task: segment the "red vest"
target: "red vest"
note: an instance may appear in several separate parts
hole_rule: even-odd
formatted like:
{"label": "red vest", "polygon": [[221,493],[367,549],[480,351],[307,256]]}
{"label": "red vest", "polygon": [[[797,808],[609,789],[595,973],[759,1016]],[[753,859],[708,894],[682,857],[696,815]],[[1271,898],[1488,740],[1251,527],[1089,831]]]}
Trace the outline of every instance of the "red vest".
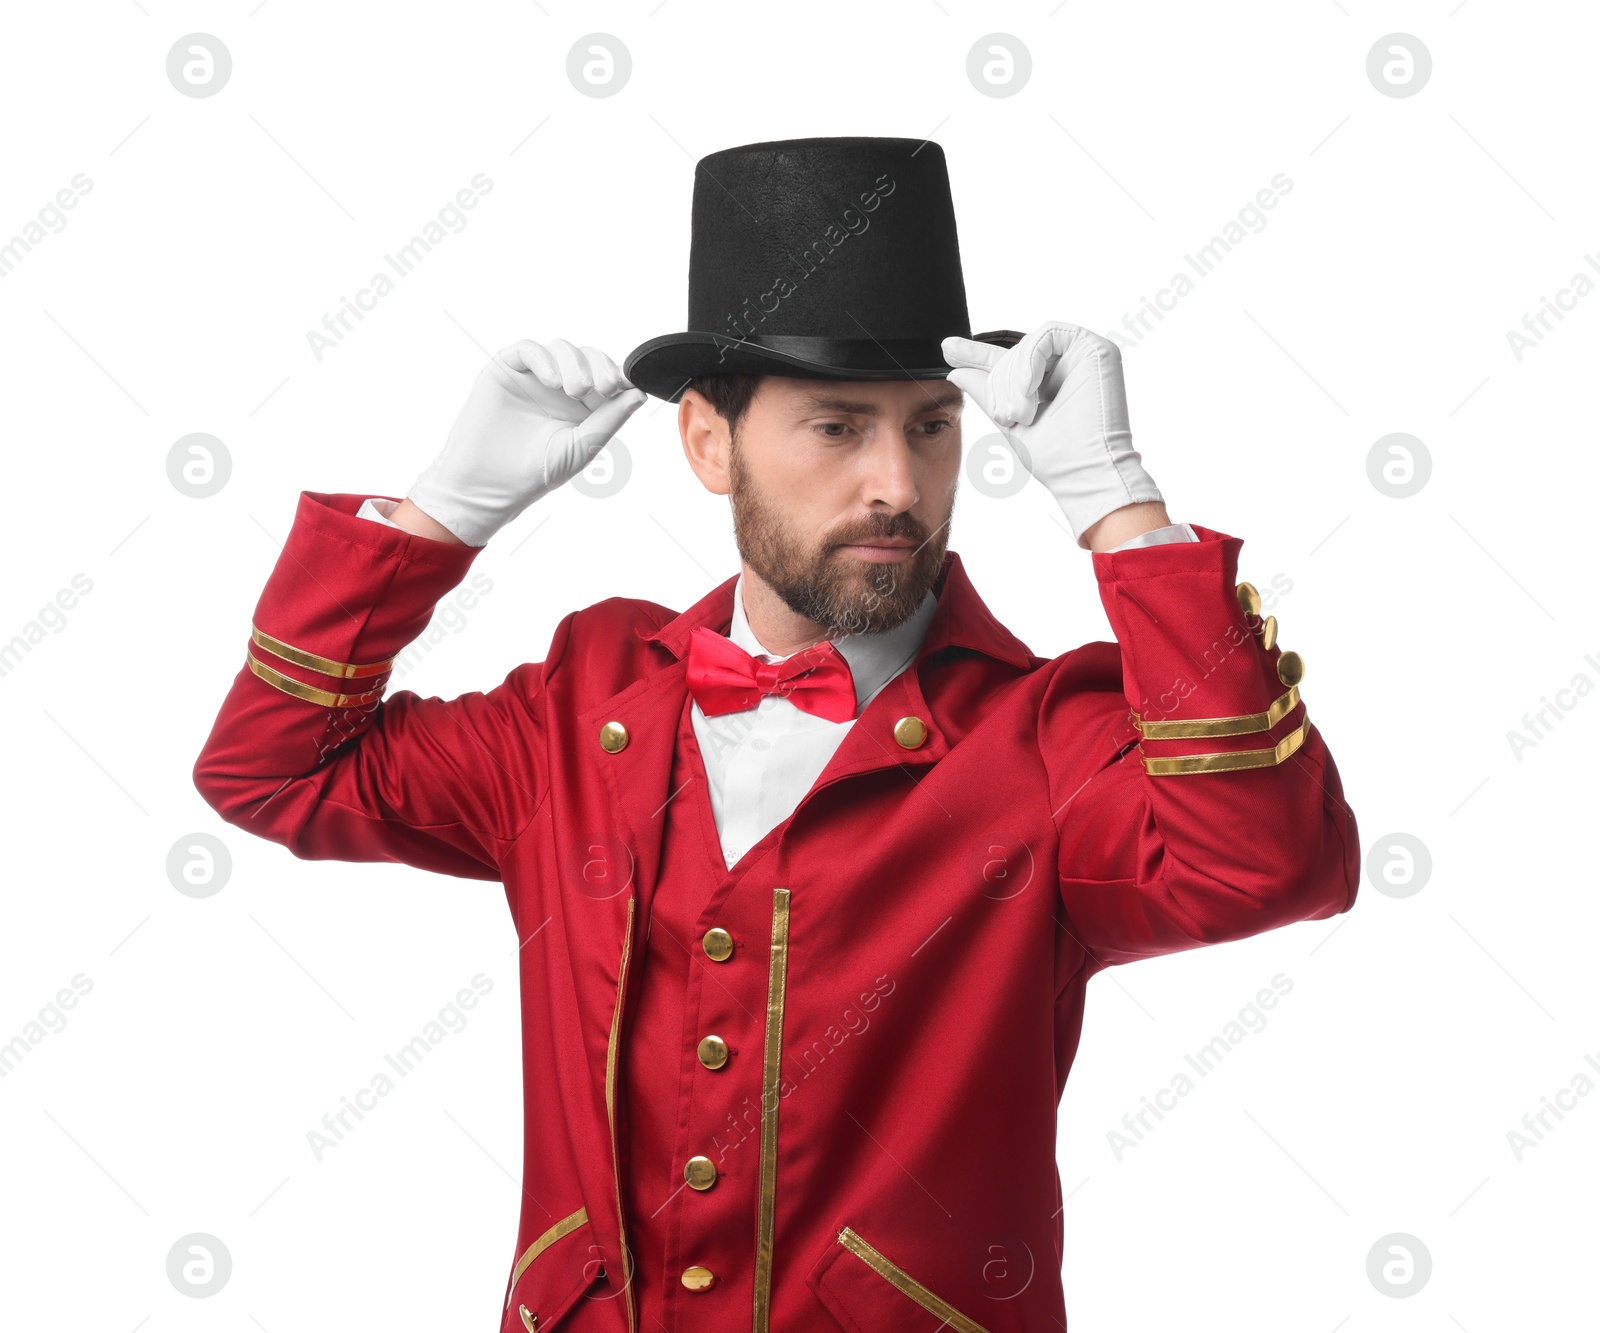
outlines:
{"label": "red vest", "polygon": [[[722,1067],[709,1069],[696,1053],[702,1036],[715,1035],[732,997],[722,984],[734,969],[759,972],[758,993],[765,989],[771,932],[773,851],[790,820],[773,828],[729,871],[719,840],[702,758],[692,724],[692,699],[686,698],[679,721],[664,827],[661,872],[651,904],[637,999],[626,1041],[619,1092],[629,1248],[640,1329],[694,1327],[694,1302],[703,1297],[684,1285],[681,1274],[692,1265],[710,1269],[715,1285],[752,1290],[758,1183],[761,1049],[734,1046]],[[685,1183],[685,1164],[694,1156],[709,1157],[716,1170],[714,1183],[703,1189]],[[733,940],[733,955],[718,962],[701,943],[707,929],[727,929]]]}

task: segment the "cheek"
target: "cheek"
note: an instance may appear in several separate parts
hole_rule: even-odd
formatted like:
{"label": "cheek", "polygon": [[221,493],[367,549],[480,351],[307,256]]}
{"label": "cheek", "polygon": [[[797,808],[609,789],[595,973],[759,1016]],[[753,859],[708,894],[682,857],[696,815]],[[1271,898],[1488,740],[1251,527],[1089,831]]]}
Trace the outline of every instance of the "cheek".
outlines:
{"label": "cheek", "polygon": [[806,435],[764,440],[761,457],[750,473],[754,486],[785,527],[796,533],[815,533],[827,528],[850,503],[858,484],[840,452],[820,447]]}
{"label": "cheek", "polygon": [[819,511],[836,509],[858,490],[860,484],[859,463],[853,452],[837,444],[831,445],[807,433],[792,440],[788,448],[775,462],[773,493],[798,509],[813,508]]}
{"label": "cheek", "polygon": [[957,483],[962,461],[962,450],[959,436],[940,441],[938,448],[927,451],[922,461],[918,477],[918,491],[926,498],[942,501]]}

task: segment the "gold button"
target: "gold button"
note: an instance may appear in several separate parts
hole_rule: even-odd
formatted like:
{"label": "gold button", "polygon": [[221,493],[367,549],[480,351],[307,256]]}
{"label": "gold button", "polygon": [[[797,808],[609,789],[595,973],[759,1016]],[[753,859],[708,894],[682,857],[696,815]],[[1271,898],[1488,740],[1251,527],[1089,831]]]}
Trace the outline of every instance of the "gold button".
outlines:
{"label": "gold button", "polygon": [[728,931],[719,927],[714,927],[705,932],[701,941],[706,955],[714,961],[722,962],[727,960],[732,956],[734,949],[732,938]]}
{"label": "gold button", "polygon": [[894,726],[893,733],[895,740],[904,748],[911,749],[920,747],[927,740],[928,730],[922,719],[913,715],[901,718]]}
{"label": "gold button", "polygon": [[709,1289],[714,1283],[716,1279],[714,1273],[704,1266],[694,1265],[683,1270],[681,1277],[682,1284],[691,1291],[700,1292]]}
{"label": "gold button", "polygon": [[1240,607],[1248,617],[1256,617],[1260,615],[1261,601],[1258,591],[1251,583],[1243,582],[1236,586],[1236,597]]}
{"label": "gold button", "polygon": [[685,1166],[684,1173],[686,1181],[691,1188],[701,1191],[708,1189],[716,1182],[718,1174],[715,1164],[711,1159],[702,1155],[696,1155],[688,1160]]}
{"label": "gold button", "polygon": [[1281,683],[1290,687],[1297,685],[1302,681],[1304,672],[1303,658],[1293,650],[1280,653],[1276,666],[1277,675]]}
{"label": "gold button", "polygon": [[1269,615],[1262,623],[1259,630],[1261,645],[1264,650],[1270,651],[1276,645],[1278,630],[1278,624],[1275,617]]}
{"label": "gold button", "polygon": [[629,742],[629,735],[625,725],[616,721],[609,721],[600,728],[599,738],[602,749],[609,753],[617,753],[624,749]]}
{"label": "gold button", "polygon": [[709,1069],[717,1069],[726,1064],[729,1057],[729,1048],[723,1039],[713,1034],[704,1037],[698,1042],[697,1053],[702,1064]]}
{"label": "gold button", "polygon": [[519,1311],[523,1324],[530,1333],[537,1333],[538,1315],[529,1311],[525,1304],[519,1304]]}

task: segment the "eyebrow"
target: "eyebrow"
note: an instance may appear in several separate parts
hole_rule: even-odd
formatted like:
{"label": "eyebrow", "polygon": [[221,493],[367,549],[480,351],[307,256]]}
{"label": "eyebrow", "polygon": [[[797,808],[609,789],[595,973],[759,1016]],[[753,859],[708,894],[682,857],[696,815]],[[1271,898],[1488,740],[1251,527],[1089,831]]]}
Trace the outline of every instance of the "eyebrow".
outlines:
{"label": "eyebrow", "polygon": [[[797,407],[803,411],[819,411],[875,417],[881,414],[877,403],[850,400],[842,398],[808,394],[797,400]],[[928,405],[918,411],[940,410],[961,406],[965,396],[958,387],[952,391],[929,391],[928,396],[931,400]]]}

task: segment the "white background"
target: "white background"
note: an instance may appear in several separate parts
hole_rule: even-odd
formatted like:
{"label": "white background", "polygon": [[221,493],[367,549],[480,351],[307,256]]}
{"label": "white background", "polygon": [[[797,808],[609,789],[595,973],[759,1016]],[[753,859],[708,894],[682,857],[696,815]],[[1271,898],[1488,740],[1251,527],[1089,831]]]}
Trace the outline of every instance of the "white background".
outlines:
{"label": "white background", "polygon": [[[251,611],[304,489],[400,495],[437,449],[485,355],[520,337],[566,337],[613,354],[683,325],[693,160],[736,142],[830,133],[933,137],[950,160],[973,327],[1029,329],[1050,318],[1111,332],[1280,172],[1294,189],[1125,359],[1135,437],[1177,516],[1245,537],[1241,576],[1293,585],[1274,605],[1369,848],[1396,831],[1422,840],[1434,866],[1420,893],[1386,897],[1367,880],[1351,915],[1119,970],[1096,981],[1060,1124],[1072,1330],[1487,1330],[1592,1326],[1600,1096],[1588,1095],[1518,1161],[1506,1135],[1600,1053],[1591,826],[1599,699],[1589,694],[1519,760],[1506,734],[1580,672],[1598,684],[1591,404],[1600,297],[1586,298],[1519,362],[1505,335],[1600,252],[1592,6],[1466,3],[918,3],[787,7],[700,3],[200,4],[107,3],[8,6],[0,52],[0,242],[19,231],[80,171],[93,190],[0,281],[0,423],[6,443],[0,642],[22,631],[77,573],[93,587],[0,681],[6,817],[0,1042],[12,1040],[79,973],[93,989],[0,1080],[2,1325],[177,1330],[492,1328],[513,1254],[521,1173],[516,942],[500,888],[388,866],[301,862],[218,821],[188,773],[244,652]],[[681,457],[671,408],[654,399],[623,430],[634,476],[606,501],[565,490],[534,507],[478,559],[494,586],[402,684],[449,698],[543,655],[561,614],[618,593],[684,607],[737,568],[725,500],[701,492]],[[1109,635],[1089,569],[1040,486],[999,502],[963,486],[951,539],[995,613],[1042,655]],[[459,1031],[319,1163],[305,1136],[480,971],[494,987]],[[1294,987],[1258,1031],[1119,1162],[1106,1136],[1281,971]],[[454,233],[319,362],[305,337],[480,171],[494,187]],[[219,1296],[189,1300],[165,1276],[171,1244],[196,1230],[224,1239],[235,1268]],[[164,73],[168,48],[193,31],[222,39],[234,72],[215,97],[181,97]],[[569,47],[592,31],[622,40],[634,72],[615,97],[581,97],[564,74]],[[982,97],[965,75],[968,49],[995,30],[1027,44],[1033,77],[1014,97]],[[222,893],[192,900],[167,880],[168,850],[195,831],[221,836],[234,861]],[[1369,47],[1402,31],[1432,51],[1433,77],[1415,97],[1382,97],[1365,74]],[[214,498],[189,499],[166,476],[172,443],[199,430],[224,441],[234,471]],[[1368,481],[1368,450],[1397,430],[1424,441],[1434,470],[1420,494],[1393,500]],[[1392,1231],[1420,1238],[1434,1263],[1423,1291],[1397,1300],[1368,1281],[1367,1252]],[[969,442],[992,429],[969,409]]]}

